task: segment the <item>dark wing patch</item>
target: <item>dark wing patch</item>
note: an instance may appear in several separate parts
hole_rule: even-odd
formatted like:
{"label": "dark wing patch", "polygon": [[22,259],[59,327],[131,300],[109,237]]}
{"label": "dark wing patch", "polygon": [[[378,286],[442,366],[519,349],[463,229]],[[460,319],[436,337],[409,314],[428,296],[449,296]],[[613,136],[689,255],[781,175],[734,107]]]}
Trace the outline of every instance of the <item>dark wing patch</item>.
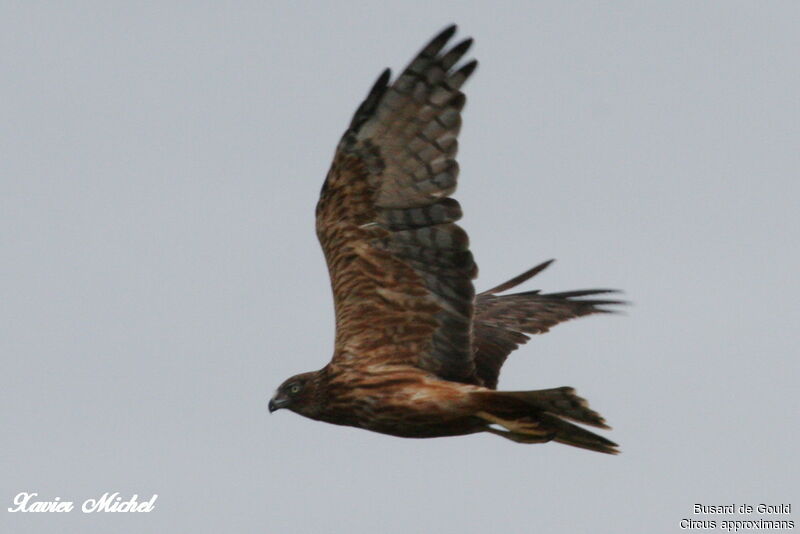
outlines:
{"label": "dark wing patch", "polygon": [[412,364],[450,380],[467,380],[474,376],[470,334],[474,295],[472,280],[477,272],[465,233],[455,222],[462,216],[458,202],[448,197],[456,187],[458,166],[455,160],[464,96],[459,89],[475,68],[475,60],[453,69],[472,43],[468,39],[446,51],[445,46],[456,30],[451,26],[434,38],[390,86],[388,69],[379,77],[341,140],[317,207],[317,231],[330,271],[336,309],[337,339],[335,361],[357,361],[361,364],[380,363]]}
{"label": "dark wing patch", "polygon": [[570,319],[592,314],[614,312],[602,306],[624,304],[624,301],[608,299],[591,299],[581,298],[617,292],[606,289],[583,290],[545,294],[536,290],[508,295],[496,295],[495,293],[508,290],[531,278],[546,268],[552,259],[508,281],[477,296],[474,325],[474,335],[476,374],[481,384],[487,387],[496,388],[500,370],[508,355],[520,345],[525,343],[529,338],[527,334],[542,334],[557,324]]}

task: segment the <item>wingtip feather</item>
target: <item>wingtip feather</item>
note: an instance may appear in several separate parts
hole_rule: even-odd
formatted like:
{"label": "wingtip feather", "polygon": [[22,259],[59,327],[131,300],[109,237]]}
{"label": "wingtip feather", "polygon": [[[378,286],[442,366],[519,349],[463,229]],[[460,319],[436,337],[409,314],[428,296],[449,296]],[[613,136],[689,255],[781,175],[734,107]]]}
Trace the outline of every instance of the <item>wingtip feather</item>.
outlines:
{"label": "wingtip feather", "polygon": [[517,286],[540,273],[556,260],[551,259],[539,264],[517,276],[497,286],[482,292],[482,294],[494,294],[502,292]]}

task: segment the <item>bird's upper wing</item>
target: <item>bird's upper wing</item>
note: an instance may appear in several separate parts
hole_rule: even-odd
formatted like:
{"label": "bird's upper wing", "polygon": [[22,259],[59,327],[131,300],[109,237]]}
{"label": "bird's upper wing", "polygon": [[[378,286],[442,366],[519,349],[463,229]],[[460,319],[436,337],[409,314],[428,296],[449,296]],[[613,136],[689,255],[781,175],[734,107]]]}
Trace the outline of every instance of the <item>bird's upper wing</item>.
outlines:
{"label": "bird's upper wing", "polygon": [[546,268],[552,260],[537,266],[514,278],[496,287],[478,294],[476,301],[474,324],[474,340],[476,373],[479,383],[490,388],[496,387],[501,367],[510,353],[529,339],[528,334],[542,334],[557,324],[570,319],[596,313],[608,313],[612,311],[601,306],[624,304],[624,301],[607,299],[582,298],[617,292],[609,289],[582,290],[554,293],[544,293],[533,291],[504,295],[497,295],[531,278]]}
{"label": "bird's upper wing", "polygon": [[355,114],[339,144],[317,206],[316,229],[330,272],[336,315],[336,350],[333,361],[356,361],[360,364],[411,364],[451,380],[465,380],[474,375],[470,327],[472,319],[474,292],[472,282],[477,270],[468,246],[467,234],[453,222],[461,217],[460,205],[449,197],[456,187],[458,168],[455,158],[465,96],[459,90],[476,66],[475,60],[454,69],[472,42],[468,39],[445,51],[445,46],[456,30],[452,25],[432,40],[390,86],[388,69],[381,75]]}

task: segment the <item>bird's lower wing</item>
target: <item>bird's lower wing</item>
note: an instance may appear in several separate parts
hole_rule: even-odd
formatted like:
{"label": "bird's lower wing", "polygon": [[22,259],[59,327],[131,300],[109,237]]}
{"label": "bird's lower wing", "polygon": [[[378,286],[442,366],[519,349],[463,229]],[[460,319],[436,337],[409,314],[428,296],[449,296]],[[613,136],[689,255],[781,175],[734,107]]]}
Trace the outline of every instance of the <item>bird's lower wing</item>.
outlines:
{"label": "bird's lower wing", "polygon": [[548,261],[508,281],[477,296],[473,323],[476,373],[482,385],[491,388],[496,387],[500,369],[510,353],[529,339],[528,334],[543,334],[552,327],[567,320],[596,313],[606,313],[613,311],[602,306],[624,304],[624,301],[601,298],[586,298],[615,292],[614,290],[602,289],[583,290],[544,294],[537,291],[532,291],[506,295],[496,294],[516,286],[538,274],[552,262]]}

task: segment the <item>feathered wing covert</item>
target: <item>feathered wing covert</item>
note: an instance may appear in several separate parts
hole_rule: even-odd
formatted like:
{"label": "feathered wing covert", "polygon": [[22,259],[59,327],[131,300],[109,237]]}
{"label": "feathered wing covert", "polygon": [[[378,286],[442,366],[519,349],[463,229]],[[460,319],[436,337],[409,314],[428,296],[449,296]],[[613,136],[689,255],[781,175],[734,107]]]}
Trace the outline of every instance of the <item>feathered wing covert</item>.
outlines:
{"label": "feathered wing covert", "polygon": [[456,28],[452,25],[433,38],[392,84],[388,69],[378,78],[340,141],[316,208],[316,229],[329,269],[336,316],[336,338],[333,359],[323,370],[294,376],[283,383],[270,403],[270,410],[286,407],[311,418],[407,437],[428,437],[490,432],[521,443],[536,443],[553,440],[602,452],[616,453],[616,444],[566,421],[606,428],[603,419],[568,387],[524,392],[495,392],[499,371],[508,354],[529,338],[569,318],[607,311],[600,306],[620,303],[610,299],[585,299],[609,290],[591,290],[546,294],[536,291],[499,295],[534,276],[551,262],[546,262],[476,297],[472,282],[477,272],[466,234],[456,223],[462,215],[458,202],[450,197],[458,179],[457,140],[465,98],[460,88],[477,67],[474,60],[458,65],[472,44],[471,38],[445,49]]}
{"label": "feathered wing covert", "polygon": [[357,355],[363,364],[374,362],[414,365],[448,380],[470,381],[475,374],[470,335],[474,295],[472,280],[477,272],[465,232],[454,222],[462,217],[458,202],[448,197],[455,190],[459,167],[456,162],[457,140],[465,98],[459,89],[476,67],[475,61],[453,68],[472,45],[469,39],[443,53],[443,49],[456,30],[451,26],[430,42],[390,86],[388,69],[380,76],[340,142],[317,207],[317,233],[328,263],[335,304],[337,330],[335,360]]}

